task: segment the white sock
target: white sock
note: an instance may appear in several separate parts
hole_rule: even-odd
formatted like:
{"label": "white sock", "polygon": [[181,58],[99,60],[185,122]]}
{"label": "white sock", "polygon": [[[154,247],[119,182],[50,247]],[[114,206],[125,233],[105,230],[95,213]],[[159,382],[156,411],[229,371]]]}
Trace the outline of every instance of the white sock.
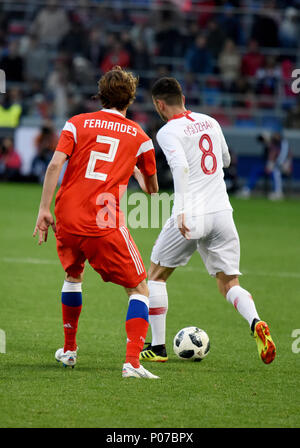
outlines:
{"label": "white sock", "polygon": [[226,298],[236,309],[248,322],[251,327],[254,318],[260,320],[254,302],[250,293],[246,290],[239,286],[234,286],[227,292]]}
{"label": "white sock", "polygon": [[62,291],[63,292],[82,292],[82,283],[80,282],[70,282],[65,280],[63,284]]}
{"label": "white sock", "polygon": [[149,296],[149,321],[151,326],[152,334],[152,346],[160,345],[165,344],[166,334],[166,317],[168,309],[168,296],[165,282],[154,281],[148,280]]}

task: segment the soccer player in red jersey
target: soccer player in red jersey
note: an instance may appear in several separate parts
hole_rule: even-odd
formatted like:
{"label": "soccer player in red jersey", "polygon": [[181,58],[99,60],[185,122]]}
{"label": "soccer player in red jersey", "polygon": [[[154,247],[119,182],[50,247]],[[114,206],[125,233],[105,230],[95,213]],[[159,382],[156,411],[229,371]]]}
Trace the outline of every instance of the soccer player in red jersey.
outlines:
{"label": "soccer player in red jersey", "polygon": [[[120,199],[126,188],[130,177],[134,175],[146,193],[152,194],[158,192],[155,155],[153,144],[151,140],[138,124],[126,118],[127,109],[135,99],[137,80],[132,74],[116,66],[100,78],[98,85],[98,96],[104,108],[96,112],[77,115],[68,120],[63,129],[55,152],[46,172],[38,216],[33,236],[39,233],[39,244],[47,241],[48,229],[50,225],[55,232],[58,256],[66,273],[62,293],[62,312],[65,340],[63,348],[57,350],[55,357],[66,366],[75,366],[77,359],[76,333],[82,305],[82,285],[85,260],[101,275],[102,279],[123,286],[128,293],[129,301],[126,323],[127,342],[126,357],[122,373],[122,377],[133,377],[158,378],[140,365],[139,354],[143,347],[148,328],[149,302],[145,268],[137,247],[124,223],[124,217],[120,207]],[[55,201],[55,210],[56,224],[50,210],[51,204],[62,168],[67,160],[68,165]]]}

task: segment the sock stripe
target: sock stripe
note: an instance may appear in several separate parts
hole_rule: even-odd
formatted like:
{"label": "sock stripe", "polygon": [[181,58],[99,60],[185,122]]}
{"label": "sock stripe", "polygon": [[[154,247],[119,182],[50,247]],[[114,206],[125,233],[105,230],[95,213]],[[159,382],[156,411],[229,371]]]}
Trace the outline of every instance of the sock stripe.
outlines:
{"label": "sock stripe", "polygon": [[129,304],[131,300],[138,300],[144,303],[147,307],[148,309],[149,307],[149,301],[148,297],[145,296],[140,294],[134,294],[129,297]]}
{"label": "sock stripe", "polygon": [[239,302],[239,298],[237,296],[234,300],[233,304],[236,310],[237,310],[238,302]]}
{"label": "sock stripe", "polygon": [[80,282],[69,282],[65,280],[62,288],[62,292],[82,292],[82,283]]}
{"label": "sock stripe", "polygon": [[61,300],[64,305],[72,307],[77,307],[82,305],[82,293],[80,292],[62,292],[61,296]]}
{"label": "sock stripe", "polygon": [[149,313],[147,305],[143,302],[139,300],[132,299],[129,303],[128,312],[127,311],[126,321],[133,319],[140,318],[141,318],[148,322],[148,315]]}
{"label": "sock stripe", "polygon": [[154,308],[149,308],[149,315],[157,315],[166,314],[167,310],[167,308],[165,307],[158,307]]}

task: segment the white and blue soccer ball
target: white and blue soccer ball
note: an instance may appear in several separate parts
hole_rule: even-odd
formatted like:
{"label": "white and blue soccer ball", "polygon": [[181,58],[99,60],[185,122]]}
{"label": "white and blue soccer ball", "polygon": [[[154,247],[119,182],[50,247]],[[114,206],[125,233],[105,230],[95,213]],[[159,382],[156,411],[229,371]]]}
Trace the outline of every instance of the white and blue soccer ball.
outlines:
{"label": "white and blue soccer ball", "polygon": [[210,341],[208,336],[206,332],[199,328],[194,326],[190,326],[182,329],[178,332],[174,338],[173,342],[173,346],[174,352],[179,358],[183,360],[200,361],[206,357],[209,352],[210,348]]}

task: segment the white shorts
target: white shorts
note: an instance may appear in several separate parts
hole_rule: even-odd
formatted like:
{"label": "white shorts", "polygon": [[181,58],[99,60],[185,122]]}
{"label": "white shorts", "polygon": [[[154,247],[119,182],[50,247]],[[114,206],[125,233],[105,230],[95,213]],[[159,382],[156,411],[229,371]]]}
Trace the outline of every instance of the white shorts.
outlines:
{"label": "white shorts", "polygon": [[187,227],[192,230],[190,240],[185,239],[181,234],[173,217],[166,222],[153,248],[151,256],[151,261],[156,264],[167,267],[176,267],[186,265],[195,251],[198,251],[202,259],[209,274],[215,277],[217,272],[222,272],[228,275],[241,275],[239,270],[240,254],[240,246],[239,237],[232,216],[232,210],[226,210],[215,213],[208,214],[198,217],[186,222]]}

